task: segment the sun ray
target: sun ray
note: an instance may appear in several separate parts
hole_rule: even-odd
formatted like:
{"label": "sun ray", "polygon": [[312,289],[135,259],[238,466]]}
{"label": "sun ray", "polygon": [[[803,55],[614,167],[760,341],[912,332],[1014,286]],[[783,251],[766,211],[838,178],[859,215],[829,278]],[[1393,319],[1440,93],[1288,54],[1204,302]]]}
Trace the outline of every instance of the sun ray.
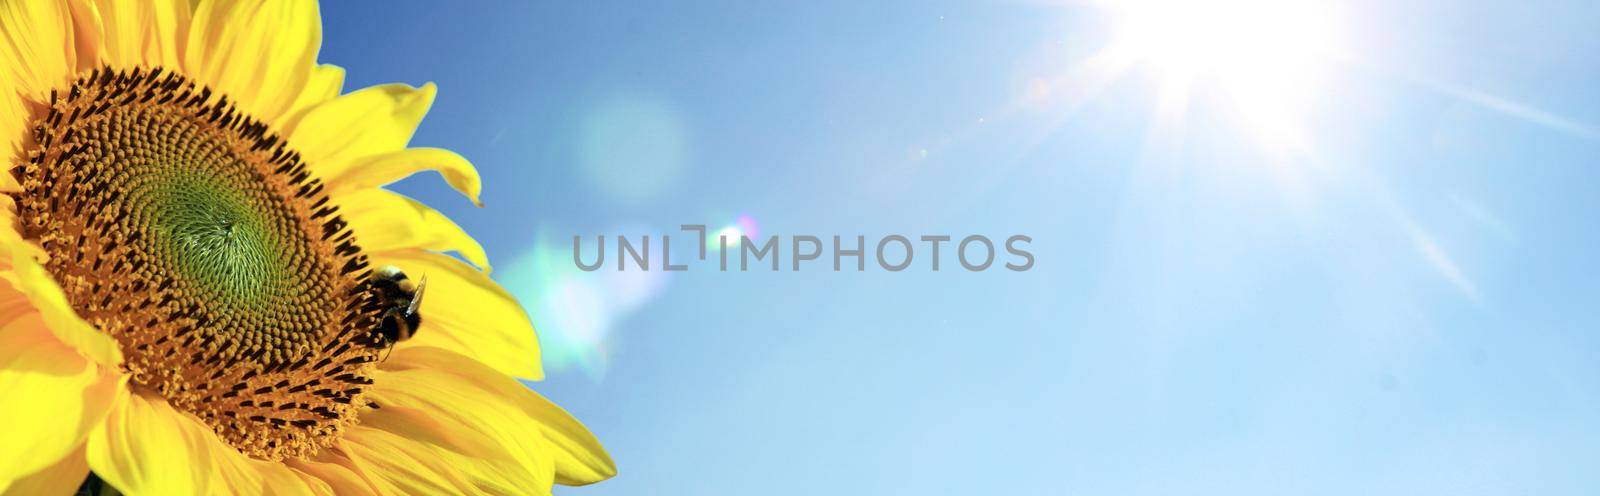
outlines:
{"label": "sun ray", "polygon": [[1519,102],[1460,85],[1433,79],[1417,77],[1408,77],[1411,81],[1459,100],[1527,122],[1576,136],[1591,141],[1600,141],[1600,127],[1578,121]]}

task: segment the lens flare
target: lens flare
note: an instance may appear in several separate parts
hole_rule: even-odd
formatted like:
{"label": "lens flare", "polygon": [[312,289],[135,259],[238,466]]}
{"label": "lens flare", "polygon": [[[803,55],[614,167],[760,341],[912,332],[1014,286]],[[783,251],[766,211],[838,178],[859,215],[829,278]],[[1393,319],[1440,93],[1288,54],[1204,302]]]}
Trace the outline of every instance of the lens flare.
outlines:
{"label": "lens flare", "polygon": [[657,198],[681,182],[687,167],[690,138],[689,127],[677,107],[667,100],[639,95],[623,94],[606,99],[587,111],[580,124],[579,156],[586,177],[593,188],[613,200],[627,204],[642,204]]}
{"label": "lens flare", "polygon": [[[609,351],[617,325],[661,294],[668,284],[668,274],[658,270],[643,271],[637,270],[617,271],[612,264],[593,272],[582,271],[573,264],[571,239],[538,235],[529,250],[495,273],[496,279],[527,308],[538,335],[545,367],[550,373],[576,370],[595,380],[603,378],[608,364]],[[612,229],[605,232],[639,232],[639,229]]]}
{"label": "lens flare", "polygon": [[740,214],[730,223],[719,229],[712,231],[708,231],[706,242],[707,249],[713,251],[721,250],[721,239],[726,236],[728,249],[736,249],[740,247],[742,237],[748,237],[753,240],[759,239],[760,229],[755,219],[750,214]]}
{"label": "lens flare", "polygon": [[[1195,2],[1179,0],[1128,0],[1115,3],[1111,9],[1119,24],[1112,48],[1134,63],[1147,66],[1157,72],[1169,97],[1185,100],[1191,97],[1191,88],[1202,83],[1214,85],[1262,143],[1277,148],[1302,148],[1308,145],[1296,117],[1304,114],[1322,93],[1321,80],[1339,46],[1337,17],[1327,3],[1315,0],[1222,0],[1214,2]],[[1186,107],[1187,101],[1174,103]]]}

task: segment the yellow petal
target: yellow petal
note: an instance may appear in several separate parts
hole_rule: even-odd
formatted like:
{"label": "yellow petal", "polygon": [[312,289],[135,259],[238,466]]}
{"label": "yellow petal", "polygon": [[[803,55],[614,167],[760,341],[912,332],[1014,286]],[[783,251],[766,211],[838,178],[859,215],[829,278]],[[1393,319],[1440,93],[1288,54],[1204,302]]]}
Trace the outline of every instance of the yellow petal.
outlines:
{"label": "yellow petal", "polygon": [[210,494],[252,494],[277,495],[333,494],[327,483],[298,472],[283,463],[259,460],[243,455],[217,438],[209,429],[192,418],[185,416],[184,420],[206,432],[195,434],[209,439],[201,445],[206,450],[200,453],[214,462],[215,471],[211,475]]}
{"label": "yellow petal", "polygon": [[42,316],[44,321],[59,340],[75,349],[84,356],[107,368],[114,367],[121,363],[121,355],[117,343],[109,336],[101,332],[78,316],[58,284],[26,250],[13,250],[12,260],[16,289],[27,295]]}
{"label": "yellow petal", "polygon": [[282,120],[276,131],[287,136],[310,108],[339,96],[342,89],[345,76],[345,70],[337,65],[322,64],[315,67],[310,74],[305,87],[292,105],[290,114]]}
{"label": "yellow petal", "polygon": [[[473,459],[498,461],[492,474],[516,482],[512,487],[525,487],[530,484],[548,487],[553,481],[552,459],[541,438],[536,420],[528,417],[501,398],[496,398],[477,385],[451,373],[430,369],[425,366],[408,367],[401,365],[401,369],[377,374],[367,397],[382,407],[361,416],[362,425],[381,430],[404,439]],[[474,362],[472,371],[481,373],[485,380],[514,380]],[[412,351],[397,359],[403,361],[417,354]]]}
{"label": "yellow petal", "polygon": [[[260,476],[259,485],[240,484],[241,481],[254,481],[253,477],[224,477],[218,480],[231,482],[220,488],[214,487],[214,492],[221,494],[254,494],[292,496],[307,494],[329,495],[336,494],[327,482],[293,470],[283,463],[253,459],[242,455],[235,456],[229,455],[226,459],[245,463],[235,467],[235,474],[247,469]],[[237,451],[219,441],[213,445],[213,450],[226,450],[237,455]]]}
{"label": "yellow petal", "polygon": [[[548,465],[525,469],[508,460],[483,458],[452,451],[451,447],[432,443],[433,439],[414,439],[358,423],[347,431],[345,438],[352,459],[374,476],[382,492],[400,494],[549,494],[551,483],[548,478],[540,479],[531,475],[550,470]],[[366,415],[381,414],[382,408]]]}
{"label": "yellow petal", "polygon": [[444,215],[425,205],[398,194],[376,188],[342,194],[334,198],[340,206],[340,213],[350,225],[361,247],[368,252],[383,252],[413,249],[441,252],[455,251],[472,263],[487,270],[489,264],[483,248],[457,225]]}
{"label": "yellow petal", "polygon": [[164,66],[170,69],[180,69],[182,62],[179,51],[181,38],[187,30],[190,16],[189,3],[171,1],[149,2],[126,0],[75,0],[72,4],[72,14],[79,41],[78,46],[80,62],[95,65],[105,64],[120,68]]}
{"label": "yellow petal", "polygon": [[185,43],[184,68],[187,74],[227,96],[249,115],[268,123],[275,123],[288,112],[303,90],[314,67],[321,40],[320,15],[315,0],[243,0],[239,1],[201,1],[196,6]]}
{"label": "yellow petal", "polygon": [[75,43],[70,16],[65,2],[49,2],[18,0],[0,0],[0,78],[13,80],[24,95],[37,101],[47,98],[50,90],[63,86],[76,71]]}
{"label": "yellow petal", "polygon": [[371,256],[374,266],[395,265],[414,278],[428,277],[428,286],[419,310],[422,316],[421,327],[412,339],[401,343],[400,347],[415,346],[433,346],[447,349],[472,357],[505,374],[532,380],[542,378],[537,338],[526,314],[516,300],[481,272],[464,263],[445,255],[410,250],[397,252],[375,253]]}
{"label": "yellow petal", "polygon": [[[253,460],[253,464],[266,475],[262,493],[266,496],[297,496],[309,494],[330,496],[343,493],[336,492],[329,483],[302,473],[288,471],[282,463]],[[228,494],[246,494],[247,492],[233,492]]]}
{"label": "yellow petal", "polygon": [[[76,72],[77,60],[71,15],[65,2],[45,2],[21,0],[0,0],[0,164],[20,163],[23,159],[23,144],[29,141],[28,125],[31,115],[30,109],[49,99],[49,92],[64,85]],[[0,177],[0,190],[11,192],[20,190],[13,177]]]}
{"label": "yellow petal", "polygon": [[259,460],[245,456],[226,444],[195,417],[173,409],[163,399],[129,392],[123,387],[118,407],[107,418],[106,422],[92,433],[87,444],[87,458],[95,473],[125,494],[260,494],[273,495],[336,494],[329,482],[314,474],[292,468],[290,464]]}
{"label": "yellow petal", "polygon": [[131,393],[125,388],[120,388],[115,406],[104,422],[94,430],[88,438],[86,455],[89,465],[98,476],[122,492],[129,495],[199,494],[211,487],[216,461],[211,458],[207,443],[215,435],[174,409],[164,400]]}
{"label": "yellow petal", "polygon": [[[421,363],[407,362],[412,357],[423,357],[416,352],[397,352],[387,363],[395,363],[395,370],[377,373],[367,396],[381,407],[362,413],[362,422],[345,436],[354,459],[384,484],[401,493],[477,493],[516,494],[547,493],[554,480],[554,458],[539,432],[538,420],[525,415],[514,404],[477,386],[478,379],[495,379],[515,383],[505,375],[463,357],[458,359],[471,364],[468,371],[441,371]],[[431,349],[440,354],[458,356],[447,350]],[[470,374],[470,380],[455,373]]]}
{"label": "yellow petal", "polygon": [[26,301],[12,297],[0,310],[0,382],[0,395],[6,406],[0,409],[0,465],[0,481],[12,480],[45,468],[59,461],[81,445],[92,429],[105,417],[113,399],[117,380],[54,338],[45,328],[45,323]]}
{"label": "yellow petal", "polygon": [[377,485],[368,478],[365,473],[351,461],[345,453],[343,441],[337,441],[334,447],[322,450],[312,460],[289,459],[284,462],[298,472],[326,484],[332,494],[382,494]]}
{"label": "yellow petal", "polygon": [[325,167],[319,170],[327,175],[321,176],[326,184],[330,195],[379,187],[394,182],[421,171],[435,170],[456,190],[480,206],[481,181],[478,173],[471,163],[453,151],[435,148],[412,148],[351,161],[338,161],[348,166],[335,170]]}
{"label": "yellow petal", "polygon": [[8,483],[0,479],[0,496],[28,496],[48,494],[71,494],[82,484],[89,472],[84,453],[84,448],[81,444],[71,453],[44,469]]}
{"label": "yellow petal", "polygon": [[[0,73],[0,161],[7,163],[20,163],[26,160],[22,147],[27,140],[29,115],[20,96],[19,91],[4,73]],[[20,191],[20,187],[12,174],[0,174],[0,190],[7,192]],[[9,226],[5,230],[13,230]]]}
{"label": "yellow petal", "polygon": [[175,410],[164,399],[131,392],[124,386],[117,393],[116,405],[100,426],[93,430],[86,443],[86,459],[94,472],[112,486],[129,495],[204,494],[260,494],[293,495],[312,493],[327,494],[331,492],[326,483],[311,479],[281,463],[251,459],[224,443],[213,431],[192,415]]}
{"label": "yellow petal", "polygon": [[[182,67],[183,46],[180,42],[191,22],[192,15],[190,2],[182,1],[135,2],[147,4],[149,25],[147,33],[149,37],[144,44],[146,64],[158,63],[174,68]],[[134,0],[118,0],[128,2]]]}
{"label": "yellow petal", "polygon": [[327,177],[347,166],[340,164],[338,160],[354,160],[371,155],[393,152],[404,148],[434,99],[436,88],[432,83],[416,88],[401,84],[389,84],[366,88],[322,103],[310,108],[294,127],[289,136],[289,141],[300,153],[316,177]]}
{"label": "yellow petal", "polygon": [[540,432],[545,442],[540,451],[554,456],[557,483],[570,485],[588,484],[606,479],[617,473],[614,463],[601,445],[585,427],[566,412],[522,384],[460,354],[439,348],[414,347],[397,351],[385,362],[372,390],[372,397],[387,411],[391,405],[411,407],[448,420],[446,424],[457,424],[483,430],[508,449],[520,446],[520,442],[531,432]]}

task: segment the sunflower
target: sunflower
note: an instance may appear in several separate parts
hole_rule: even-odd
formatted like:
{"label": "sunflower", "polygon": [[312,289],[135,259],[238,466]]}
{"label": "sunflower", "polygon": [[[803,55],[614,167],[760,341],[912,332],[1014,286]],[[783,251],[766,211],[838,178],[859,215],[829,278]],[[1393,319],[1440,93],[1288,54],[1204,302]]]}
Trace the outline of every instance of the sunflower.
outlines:
{"label": "sunflower", "polygon": [[[522,308],[489,278],[483,248],[441,213],[379,187],[422,170],[436,170],[452,187],[477,203],[480,180],[471,163],[449,150],[406,147],[436,93],[434,86],[382,85],[342,94],[343,69],[315,63],[320,43],[320,14],[314,1],[75,0],[65,3],[0,0],[0,205],[0,477],[0,493],[69,494],[87,479],[129,494],[339,494],[548,493],[553,484],[585,484],[605,479],[616,471],[606,452],[580,423],[518,381],[541,378],[535,334]],[[395,323],[397,297],[378,275],[389,266],[427,281],[414,339],[397,343],[380,330]]]}

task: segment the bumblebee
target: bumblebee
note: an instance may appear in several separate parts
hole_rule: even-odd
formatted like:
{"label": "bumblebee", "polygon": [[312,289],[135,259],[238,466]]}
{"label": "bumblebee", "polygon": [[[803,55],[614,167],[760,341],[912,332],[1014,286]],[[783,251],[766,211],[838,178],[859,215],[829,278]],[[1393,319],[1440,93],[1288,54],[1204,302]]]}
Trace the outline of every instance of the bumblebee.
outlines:
{"label": "bumblebee", "polygon": [[422,316],[417,311],[424,295],[427,281],[426,274],[415,283],[399,268],[388,264],[374,272],[372,283],[379,295],[383,309],[378,326],[373,336],[373,346],[383,348],[411,338],[419,328]]}

